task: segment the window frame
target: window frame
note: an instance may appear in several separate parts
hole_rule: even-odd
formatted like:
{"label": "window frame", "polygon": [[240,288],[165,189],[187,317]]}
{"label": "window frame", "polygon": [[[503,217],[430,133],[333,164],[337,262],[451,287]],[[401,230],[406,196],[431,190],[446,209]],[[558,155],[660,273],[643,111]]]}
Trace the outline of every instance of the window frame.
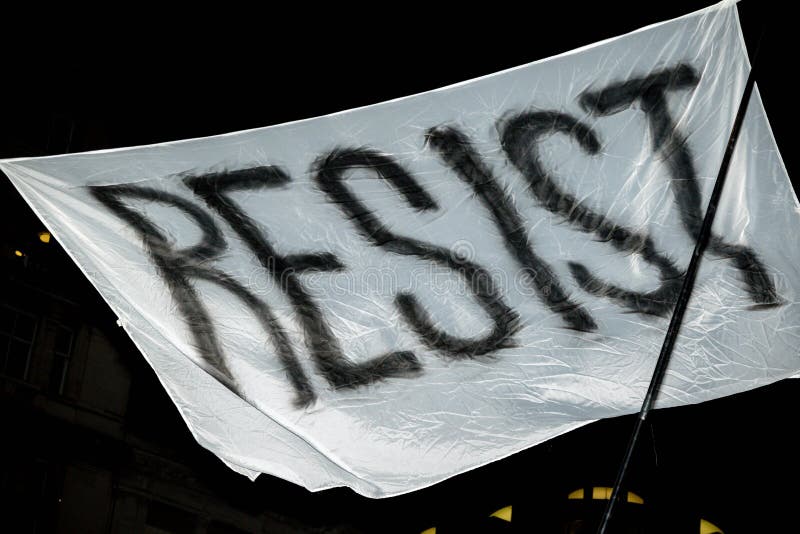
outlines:
{"label": "window frame", "polygon": [[[63,395],[66,383],[66,379],[70,366],[72,362],[77,330],[56,319],[49,318],[45,318],[44,332],[46,332],[51,325],[54,329],[54,333],[52,350],[50,351],[51,359],[50,373],[48,375],[46,390],[59,395]],[[60,352],[57,348],[57,343],[59,328],[68,331],[69,337],[68,347],[66,353]],[[58,381],[58,388],[53,387],[53,372],[55,361],[63,361],[64,363]]]}
{"label": "window frame", "polygon": [[[14,380],[19,380],[27,383],[30,370],[33,350],[40,328],[40,321],[37,315],[12,306],[6,303],[0,303],[0,307],[10,311],[14,316],[14,321],[10,331],[6,332],[0,323],[0,335],[7,337],[9,342],[4,354],[0,355],[1,364],[0,365],[0,376]],[[15,376],[7,373],[9,349],[11,345],[11,341],[18,341],[28,346],[27,353],[25,357],[25,366],[22,377]],[[32,320],[33,324],[33,328],[30,340],[17,336],[16,331],[17,323],[19,316],[24,316]]]}

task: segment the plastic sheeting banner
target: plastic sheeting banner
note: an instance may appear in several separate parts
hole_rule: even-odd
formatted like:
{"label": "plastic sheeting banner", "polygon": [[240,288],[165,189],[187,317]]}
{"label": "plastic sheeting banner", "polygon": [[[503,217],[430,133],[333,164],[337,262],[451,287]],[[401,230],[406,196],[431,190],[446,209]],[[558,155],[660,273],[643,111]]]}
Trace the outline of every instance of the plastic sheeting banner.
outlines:
{"label": "plastic sheeting banner", "polygon": [[[314,490],[343,485],[375,498],[414,490],[508,455],[592,421],[637,410],[646,390],[750,69],[733,4],[728,3],[536,63],[431,92],[329,116],[227,135],[142,147],[2,162],[2,169],[118,315],[122,325],[151,364],[198,441],[242,474],[270,473]],[[798,373],[800,240],[783,238],[800,232],[800,212],[756,92],[735,152],[709,246],[661,394],[658,406],[695,403],[766,384]]]}

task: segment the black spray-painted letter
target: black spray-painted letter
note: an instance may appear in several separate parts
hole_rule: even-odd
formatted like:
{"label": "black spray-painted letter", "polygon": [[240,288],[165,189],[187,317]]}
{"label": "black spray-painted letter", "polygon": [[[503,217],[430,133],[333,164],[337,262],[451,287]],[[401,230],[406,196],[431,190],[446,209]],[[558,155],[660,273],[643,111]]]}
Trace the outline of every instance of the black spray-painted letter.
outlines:
{"label": "black spray-painted letter", "polygon": [[[703,219],[702,196],[691,152],[686,138],[679,129],[667,106],[667,92],[696,87],[700,77],[691,66],[682,64],[673,68],[661,70],[646,76],[612,84],[598,91],[584,92],[579,101],[585,110],[599,116],[611,115],[628,108],[638,101],[646,116],[651,134],[653,150],[664,159],[671,177],[670,184],[678,205],[682,224],[693,240],[698,238]],[[726,243],[719,235],[711,234],[708,249],[716,255],[730,259],[742,274],[750,298],[759,305],[766,306],[778,305],[782,302],[765,267],[754,250],[745,246]]]}
{"label": "black spray-painted letter", "polygon": [[521,216],[514,205],[512,199],[499,186],[492,172],[474,148],[465,134],[452,126],[440,126],[427,131],[427,140],[459,178],[471,187],[484,205],[491,213],[495,223],[502,234],[507,248],[523,269],[524,280],[533,287],[541,299],[550,310],[561,315],[563,319],[571,328],[581,331],[591,331],[596,329],[597,325],[589,312],[569,298],[551,267],[534,252]]}
{"label": "black spray-painted letter", "polygon": [[[244,398],[226,363],[209,313],[192,283],[192,279],[208,281],[226,289],[245,303],[274,342],[279,357],[286,370],[295,392],[295,404],[299,406],[310,404],[316,398],[313,389],[295,354],[289,339],[268,305],[227,274],[209,264],[227,247],[222,234],[210,215],[191,202],[173,194],[149,188],[125,184],[113,186],[93,186],[89,188],[93,196],[139,233],[152,260],[168,286],[180,312],[190,329],[206,370],[219,381]],[[141,213],[123,203],[122,198],[136,199],[161,203],[175,207],[193,220],[202,233],[202,239],[193,246],[181,249],[174,248],[158,227]]]}
{"label": "black spray-painted letter", "polygon": [[492,330],[485,336],[476,340],[457,337],[439,330],[413,294],[399,293],[395,301],[405,319],[427,346],[453,358],[472,357],[487,354],[511,345],[512,337],[518,326],[518,314],[506,305],[493,286],[489,273],[485,269],[445,248],[412,238],[397,235],[384,226],[378,217],[354,195],[345,182],[345,174],[352,169],[369,169],[393,186],[411,206],[419,210],[437,209],[436,203],[408,172],[390,157],[369,148],[337,149],[317,161],[315,179],[318,185],[370,243],[396,254],[418,257],[453,270],[463,276],[480,305],[494,323]]}
{"label": "black spray-painted letter", "polygon": [[290,182],[289,176],[278,167],[264,166],[247,169],[189,177],[183,181],[225,220],[257,257],[259,261],[286,294],[296,311],[304,331],[306,341],[316,368],[334,388],[353,388],[391,377],[417,375],[422,369],[414,353],[407,351],[392,352],[361,363],[354,363],[343,354],[338,342],[315,301],[308,293],[301,282],[298,274],[312,270],[328,271],[342,269],[343,265],[331,254],[305,254],[293,256],[283,256],[275,251],[260,228],[229,196],[230,192],[280,187]]}
{"label": "black spray-painted letter", "polygon": [[538,153],[538,145],[542,137],[556,133],[561,133],[573,137],[587,154],[596,154],[600,148],[599,140],[590,128],[571,116],[555,111],[523,112],[510,117],[501,127],[501,143],[509,159],[528,181],[530,193],[548,210],[563,217],[578,230],[596,235],[600,240],[609,242],[619,251],[639,254],[649,263],[659,270],[661,282],[658,288],[646,293],[629,290],[602,280],[595,276],[582,264],[575,262],[568,264],[579,286],[594,294],[608,297],[636,312],[663,316],[672,309],[682,284],[682,274],[666,256],[658,252],[650,237],[625,228],[591,209],[571,194],[561,190],[554,177],[544,168]]}

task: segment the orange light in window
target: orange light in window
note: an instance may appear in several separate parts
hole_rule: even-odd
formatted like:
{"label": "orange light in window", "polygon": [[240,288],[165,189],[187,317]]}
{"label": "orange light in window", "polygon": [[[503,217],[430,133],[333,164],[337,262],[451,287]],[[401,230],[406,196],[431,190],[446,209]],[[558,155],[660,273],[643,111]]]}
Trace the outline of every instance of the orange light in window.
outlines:
{"label": "orange light in window", "polygon": [[47,231],[43,231],[38,233],[39,240],[44,243],[49,243],[51,239],[51,234]]}

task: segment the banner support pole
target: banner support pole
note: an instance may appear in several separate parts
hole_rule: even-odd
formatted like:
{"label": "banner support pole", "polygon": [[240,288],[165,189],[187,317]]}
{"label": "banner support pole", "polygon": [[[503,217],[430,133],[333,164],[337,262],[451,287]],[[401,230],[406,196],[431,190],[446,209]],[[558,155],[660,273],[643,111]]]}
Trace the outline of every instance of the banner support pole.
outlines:
{"label": "banner support pole", "polygon": [[733,154],[754,87],[756,62],[761,39],[765,33],[763,27],[743,93],[726,148],[690,262],[685,274],[683,283],[671,319],[648,389],[637,418],[613,487],[612,494],[606,508],[597,534],[606,534],[615,505],[619,499],[624,480],[642,429],[647,418],[656,401],[682,322],[694,285],[702,256],[708,244],[711,234],[711,230],[718,204]]}

